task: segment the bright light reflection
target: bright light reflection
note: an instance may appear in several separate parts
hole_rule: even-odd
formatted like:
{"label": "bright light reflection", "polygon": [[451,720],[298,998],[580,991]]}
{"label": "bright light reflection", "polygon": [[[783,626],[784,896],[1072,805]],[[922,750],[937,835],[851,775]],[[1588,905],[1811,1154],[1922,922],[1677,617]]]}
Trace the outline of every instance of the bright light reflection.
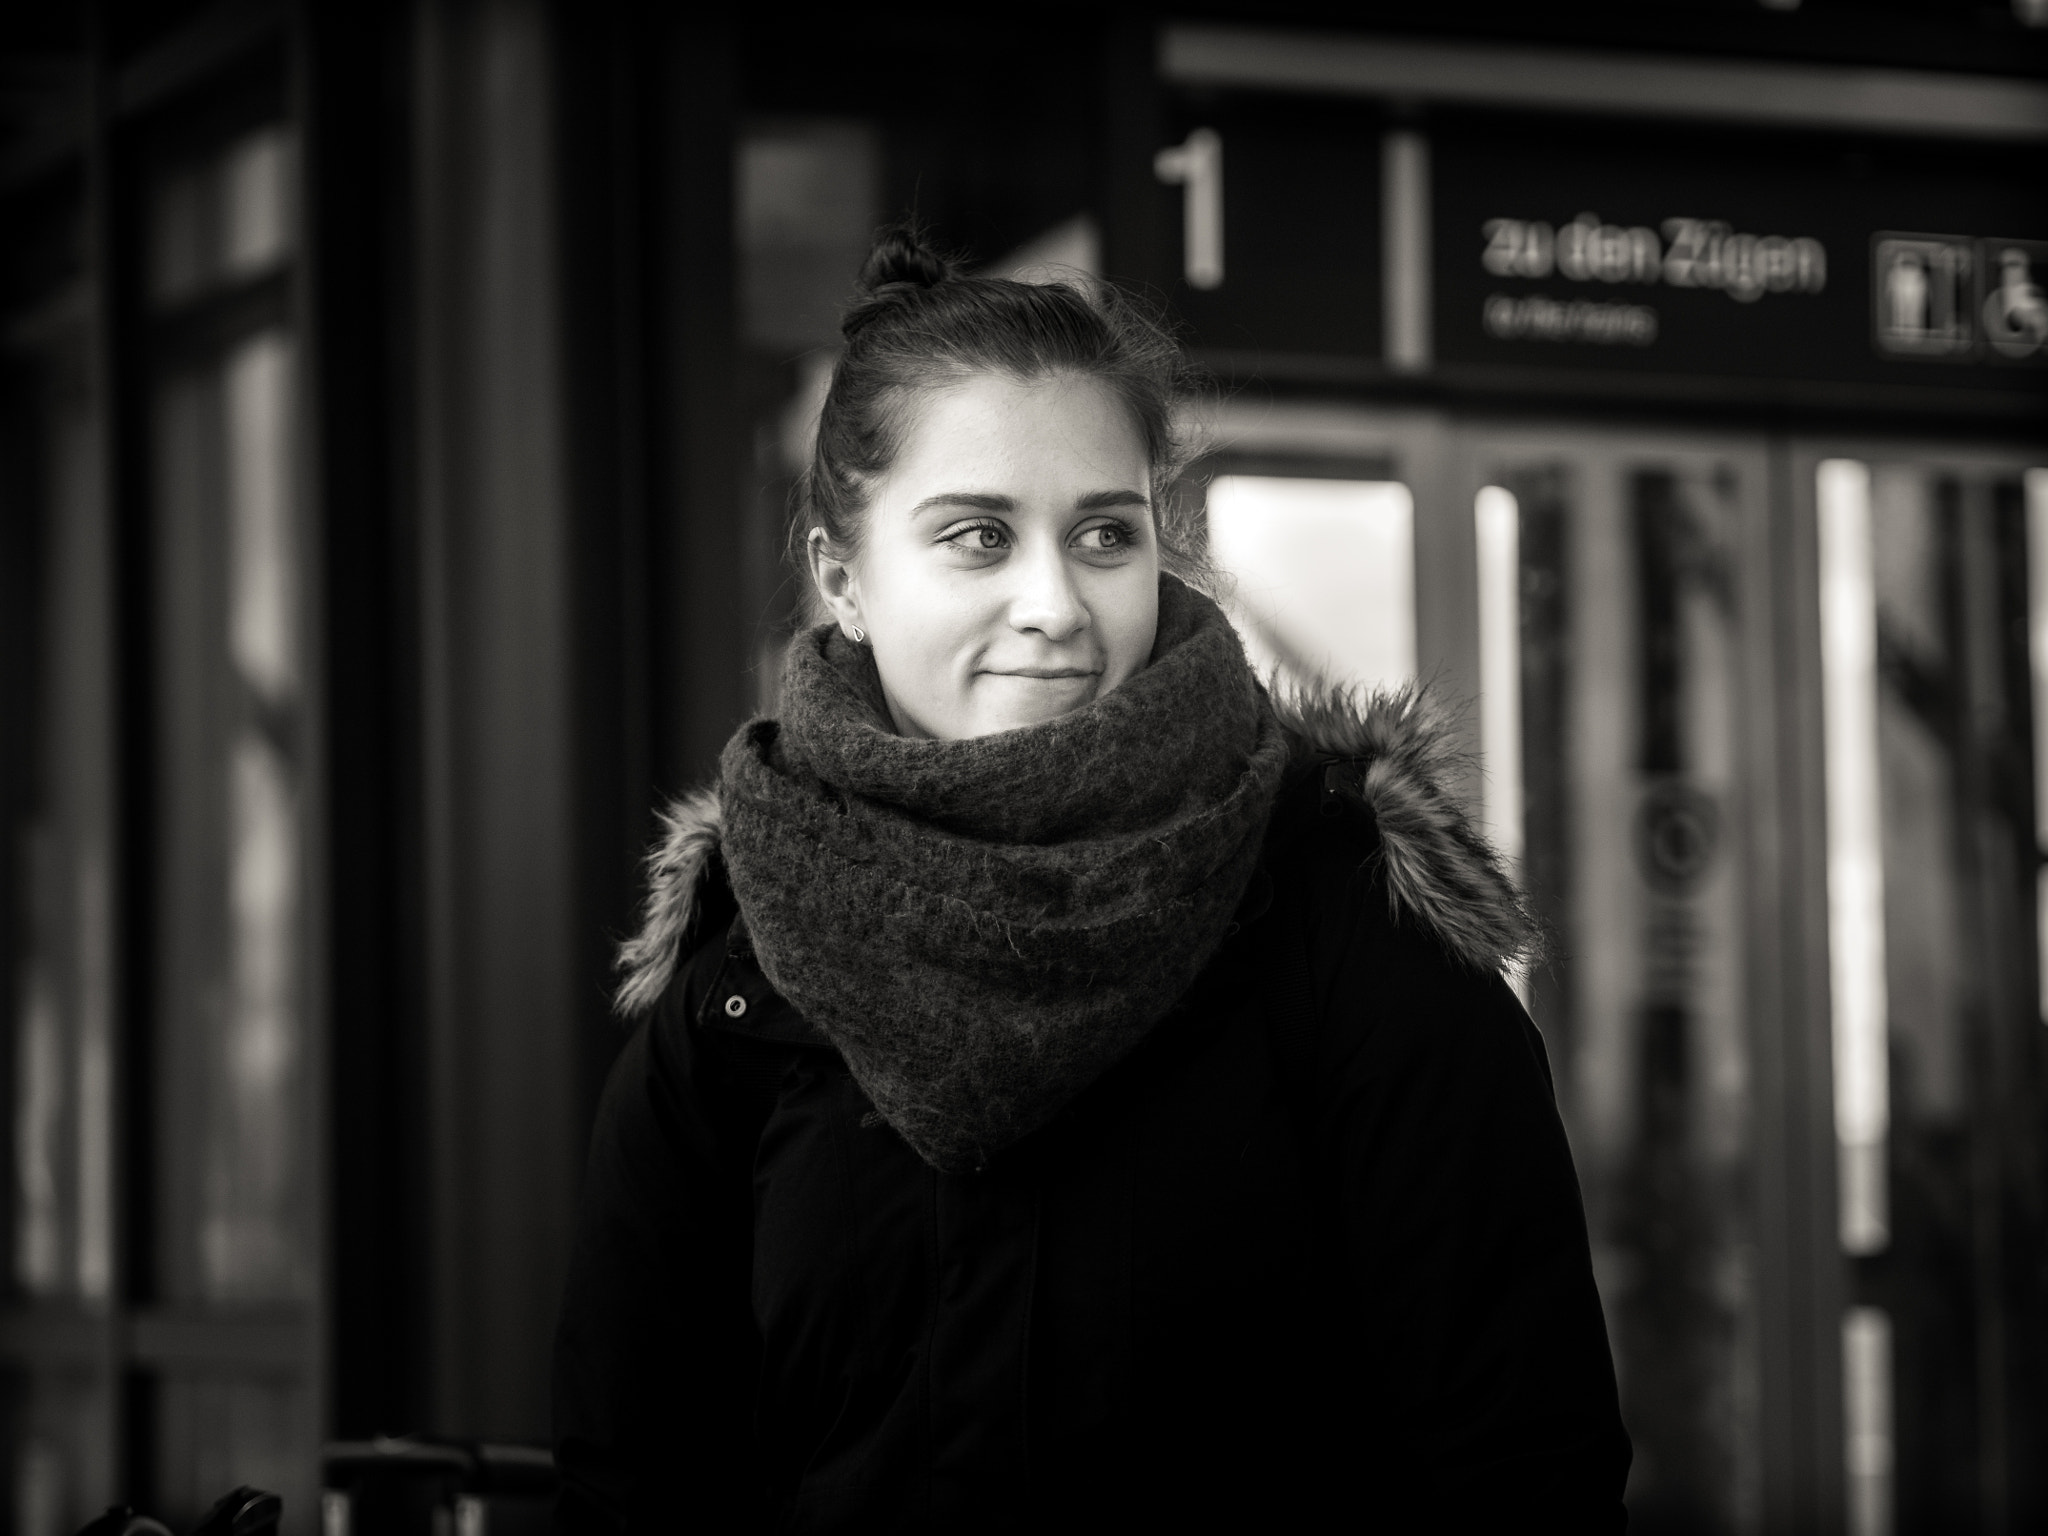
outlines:
{"label": "bright light reflection", "polygon": [[1475,504],[1481,662],[1481,729],[1485,768],[1484,822],[1494,846],[1517,867],[1524,851],[1521,710],[1519,505],[1513,493],[1493,485],[1478,492]]}
{"label": "bright light reflection", "polygon": [[220,170],[222,182],[222,260],[227,272],[238,275],[262,270],[286,256],[289,244],[290,146],[284,129],[274,126],[259,131],[238,142],[224,157]]}
{"label": "bright light reflection", "polygon": [[1878,1307],[1852,1306],[1844,1316],[1842,1334],[1845,1477],[1849,1536],[1890,1536],[1893,1525],[1893,1394],[1892,1331],[1890,1315]]}
{"label": "bright light reflection", "polygon": [[223,370],[230,577],[228,625],[230,655],[247,681],[271,702],[281,702],[296,682],[297,662],[293,633],[298,598],[292,537],[291,432],[292,344],[280,330],[269,330],[248,339],[231,354]]}
{"label": "bright light reflection", "polygon": [[[2029,578],[2029,626],[2033,705],[2033,733],[2037,844],[2048,849],[2048,468],[2029,469],[2024,477]],[[2037,963],[2040,1018],[2048,1023],[2048,862],[2037,871]]]}
{"label": "bright light reflection", "polygon": [[1254,665],[1265,675],[1278,668],[1296,676],[1316,675],[1371,687],[1394,686],[1412,679],[1416,663],[1412,496],[1399,482],[1226,475],[1213,480],[1207,496],[1211,543],[1215,563],[1235,581],[1230,606]]}
{"label": "bright light reflection", "polygon": [[1817,477],[1825,775],[1828,918],[1836,1129],[1839,1147],[1839,1237],[1846,1253],[1880,1252],[1889,1239],[1885,1144],[1888,1127],[1887,1009],[1877,711],[1876,627],[1869,469],[1859,461],[1829,460],[1819,465]]}
{"label": "bright light reflection", "polygon": [[[1512,492],[1490,485],[1477,492],[1474,509],[1479,602],[1481,698],[1480,717],[1484,773],[1482,810],[1487,836],[1519,880],[1524,849],[1524,820],[1521,699],[1519,504]],[[1510,983],[1527,1004],[1527,973],[1519,965],[1509,972]]]}

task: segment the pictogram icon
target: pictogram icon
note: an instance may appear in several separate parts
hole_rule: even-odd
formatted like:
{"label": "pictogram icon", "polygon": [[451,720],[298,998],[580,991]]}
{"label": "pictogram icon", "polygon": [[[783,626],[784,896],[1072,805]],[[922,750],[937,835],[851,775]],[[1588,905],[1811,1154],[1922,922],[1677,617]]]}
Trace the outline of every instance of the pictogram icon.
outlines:
{"label": "pictogram icon", "polygon": [[1973,241],[1961,236],[1879,234],[1873,244],[1874,339],[1879,352],[1904,357],[1961,357],[1970,353],[1975,336],[1972,320]]}

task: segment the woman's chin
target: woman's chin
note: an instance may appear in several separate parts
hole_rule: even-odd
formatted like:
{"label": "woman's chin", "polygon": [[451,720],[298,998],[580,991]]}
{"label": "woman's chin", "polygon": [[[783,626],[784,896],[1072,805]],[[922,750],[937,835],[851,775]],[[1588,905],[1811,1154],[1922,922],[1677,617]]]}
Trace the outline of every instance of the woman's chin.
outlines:
{"label": "woman's chin", "polygon": [[977,734],[983,735],[1043,724],[1084,706],[1098,696],[1101,676],[1093,674],[1079,677],[1046,679],[1014,676],[986,676],[979,680],[973,714]]}

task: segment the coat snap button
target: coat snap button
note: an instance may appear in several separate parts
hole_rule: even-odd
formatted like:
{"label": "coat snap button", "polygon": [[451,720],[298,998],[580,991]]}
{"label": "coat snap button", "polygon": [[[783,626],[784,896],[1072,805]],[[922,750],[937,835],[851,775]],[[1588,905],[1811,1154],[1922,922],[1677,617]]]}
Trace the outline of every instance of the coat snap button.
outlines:
{"label": "coat snap button", "polygon": [[736,994],[729,997],[724,1004],[724,1011],[729,1017],[738,1018],[745,1014],[748,1005],[744,997]]}

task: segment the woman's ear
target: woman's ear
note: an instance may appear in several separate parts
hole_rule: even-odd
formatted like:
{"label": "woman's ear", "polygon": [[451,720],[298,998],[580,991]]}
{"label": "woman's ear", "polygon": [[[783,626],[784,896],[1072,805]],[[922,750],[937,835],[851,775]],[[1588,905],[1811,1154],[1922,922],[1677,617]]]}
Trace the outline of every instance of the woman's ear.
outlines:
{"label": "woman's ear", "polygon": [[861,627],[859,595],[855,573],[850,562],[832,553],[829,539],[823,528],[812,528],[807,536],[806,549],[814,584],[824,605],[843,632],[852,638],[854,631]]}

